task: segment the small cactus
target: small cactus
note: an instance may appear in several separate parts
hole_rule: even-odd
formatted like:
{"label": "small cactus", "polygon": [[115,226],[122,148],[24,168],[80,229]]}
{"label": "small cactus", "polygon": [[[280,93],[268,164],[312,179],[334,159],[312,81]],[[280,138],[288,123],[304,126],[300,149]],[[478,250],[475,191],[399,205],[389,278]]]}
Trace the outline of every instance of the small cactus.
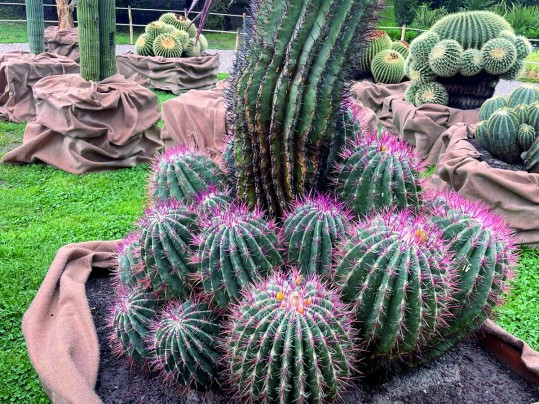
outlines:
{"label": "small cactus", "polygon": [[532,126],[531,126],[524,123],[520,125],[517,136],[518,144],[521,151],[528,151],[531,147],[536,138],[536,132]]}
{"label": "small cactus", "polygon": [[480,110],[479,119],[482,120],[488,120],[493,113],[497,110],[507,106],[507,99],[502,96],[495,96],[486,100],[482,105]]}
{"label": "small cactus", "polygon": [[165,24],[174,26],[176,29],[183,30],[182,27],[181,22],[183,21],[180,15],[175,13],[164,13],[159,17],[159,21],[163,22]]}
{"label": "small cactus", "polygon": [[166,297],[188,297],[193,289],[190,282],[191,275],[196,271],[196,267],[190,262],[191,256],[194,252],[192,246],[193,237],[197,230],[195,222],[196,216],[190,208],[174,200],[159,201],[152,209],[148,210],[139,224],[141,233],[141,256],[145,263],[144,269],[154,290]]}
{"label": "small cactus", "polygon": [[147,37],[148,42],[149,42],[153,45],[154,40],[160,35],[164,33],[164,32],[166,25],[164,22],[160,21],[153,21],[145,27],[145,33]]}
{"label": "small cactus", "polygon": [[401,141],[392,134],[386,132],[380,137],[376,134],[371,134],[356,138],[342,153],[343,162],[337,165],[336,191],[341,201],[348,205],[357,215],[369,214],[372,210],[392,206],[403,208],[407,206],[415,206],[418,201],[418,195],[420,191],[419,166],[416,162],[412,147]]}
{"label": "small cactus", "polygon": [[226,345],[231,386],[235,386],[240,402],[283,403],[326,403],[335,401],[342,395],[355,367],[355,335],[351,325],[350,313],[334,291],[328,288],[315,277],[304,278],[295,271],[290,276],[279,274],[249,289],[238,305],[234,307],[229,321]]}
{"label": "small cactus", "polygon": [[390,49],[396,51],[402,55],[405,60],[408,57],[409,53],[410,44],[409,43],[405,41],[400,40],[398,41],[394,41],[392,44]]}
{"label": "small cactus", "polygon": [[510,69],[506,72],[501,74],[500,78],[507,80],[514,80],[519,78],[525,71],[525,66],[523,61],[521,60],[516,60],[515,62]]}
{"label": "small cactus", "polygon": [[115,273],[117,283],[126,287],[134,287],[144,279],[143,266],[143,261],[141,257],[140,236],[140,232],[136,232],[127,235],[118,245],[116,250],[117,256],[117,265]]}
{"label": "small cactus", "polygon": [[207,38],[203,35],[201,34],[198,39],[198,40],[200,44],[200,51],[201,53],[205,52],[208,48],[208,43]]}
{"label": "small cactus", "polygon": [[425,104],[432,104],[447,105],[448,101],[448,94],[445,88],[442,84],[435,82],[426,82],[428,83],[418,84],[415,95],[415,105],[418,106]]}
{"label": "small cactus", "polygon": [[187,57],[195,57],[200,56],[201,52],[201,48],[200,41],[196,42],[194,38],[190,38],[187,46],[184,51],[184,56]]}
{"label": "small cactus", "polygon": [[148,336],[151,323],[156,314],[156,309],[159,303],[153,294],[144,289],[138,288],[131,289],[123,287],[119,289],[115,300],[109,311],[109,323],[108,328],[112,330],[109,336],[113,349],[114,354],[118,356],[126,356],[133,359],[138,362],[142,362],[149,358],[149,350],[144,341]]}
{"label": "small cactus", "polygon": [[188,300],[184,302],[178,301],[171,301],[163,310],[150,326],[151,333],[147,339],[152,359],[153,368],[161,373],[166,381],[201,390],[209,389],[215,381],[219,370],[217,364],[221,357],[217,344],[217,340],[221,334],[221,328],[217,317],[210,309],[206,303]]}
{"label": "small cactus", "polygon": [[432,50],[440,40],[440,36],[434,32],[428,31],[423,33],[413,40],[410,45],[410,56],[414,59],[418,61],[426,61],[429,59],[429,55]]}
{"label": "small cactus", "polygon": [[390,49],[392,44],[391,38],[382,30],[373,30],[365,38],[366,42],[366,46],[360,51],[358,58],[358,67],[361,71],[366,72],[370,71],[370,67],[373,59],[377,54],[384,50]]}
{"label": "small cactus", "polygon": [[144,34],[140,35],[135,43],[135,51],[138,55],[145,56],[154,56],[153,49],[153,44],[149,39],[148,35],[147,34]]}
{"label": "small cactus", "polygon": [[404,76],[404,66],[405,60],[399,52],[392,50],[384,50],[376,55],[373,59],[371,65],[371,71],[375,81],[378,83],[395,84],[401,82]]}
{"label": "small cactus", "polygon": [[256,282],[273,271],[281,268],[283,261],[279,251],[279,243],[274,222],[265,221],[261,212],[250,212],[246,207],[232,205],[229,209],[201,223],[201,234],[194,239],[198,249],[194,261],[197,267],[198,278],[201,282],[205,292],[214,303],[225,308],[232,301],[237,301],[243,289],[250,284]]}
{"label": "small cactus", "polygon": [[429,65],[426,61],[419,61],[413,60],[408,62],[408,68],[406,73],[408,77],[413,81],[413,85],[421,84],[434,81],[436,77],[436,75],[432,70]]}
{"label": "small cactus", "polygon": [[529,119],[529,106],[525,104],[520,104],[522,105],[518,105],[513,108],[514,111],[517,115],[519,122],[521,125],[527,123]]}
{"label": "small cactus", "polygon": [[505,73],[513,66],[517,59],[517,52],[515,46],[507,40],[502,38],[495,38],[486,43],[481,50],[484,70],[488,73],[493,75],[497,75]]}
{"label": "small cactus", "polygon": [[539,132],[539,102],[536,102],[529,106],[528,113],[528,124],[533,127],[538,134]]}
{"label": "small cactus", "polygon": [[474,76],[480,73],[483,68],[482,56],[480,51],[476,49],[468,49],[462,53],[462,61],[461,66],[459,71],[462,76],[469,77]]}
{"label": "small cactus", "polygon": [[517,116],[513,109],[507,107],[503,107],[492,114],[488,120],[487,125],[487,129],[484,133],[476,134],[477,139],[483,147],[489,151],[493,156],[510,163],[518,161],[520,154],[517,142],[517,135],[520,124]]}
{"label": "small cactus", "polygon": [[405,94],[405,101],[409,102],[415,105],[415,98],[417,94],[417,90],[419,86],[418,84],[414,83],[412,83],[406,90],[404,96]]}
{"label": "small cactus", "polygon": [[429,65],[432,71],[437,75],[441,77],[451,77],[458,73],[461,67],[463,58],[463,50],[460,44],[454,40],[447,39],[439,42],[433,47],[429,55]]}
{"label": "small cactus", "polygon": [[516,48],[517,52],[517,58],[520,59],[525,59],[532,51],[533,50],[530,42],[526,37],[522,36],[517,36],[514,41],[514,44]]}
{"label": "small cactus", "polygon": [[287,259],[288,263],[297,268],[303,274],[328,275],[332,263],[334,248],[349,228],[351,218],[344,206],[327,196],[317,196],[315,197],[307,197],[295,203],[295,205],[285,218],[281,233],[281,237],[288,252]]}
{"label": "small cactus", "polygon": [[167,150],[157,158],[153,166],[153,174],[151,180],[151,186],[152,195],[155,200],[165,200],[173,198],[179,201],[191,202],[196,194],[204,190],[210,185],[214,185],[219,188],[226,186],[226,176],[221,167],[209,157],[207,153],[203,151],[183,146],[177,146]]}
{"label": "small cactus", "polygon": [[173,34],[163,33],[156,37],[153,43],[153,51],[155,55],[167,58],[177,58],[181,57],[183,51],[183,47],[179,38]]}
{"label": "small cactus", "polygon": [[421,217],[414,218],[407,210],[398,213],[387,211],[367,219],[352,228],[339,250],[335,270],[335,279],[341,290],[341,295],[344,301],[353,305],[361,338],[367,342],[367,350],[372,356],[382,360],[405,355],[413,351],[425,341],[434,336],[447,321],[455,275],[451,263],[451,256],[437,229]]}
{"label": "small cactus", "polygon": [[520,105],[530,105],[536,102],[539,102],[539,90],[536,86],[532,85],[523,84],[518,87],[509,95],[508,100],[508,106],[514,108]]}
{"label": "small cactus", "polygon": [[233,199],[228,192],[219,190],[216,186],[210,185],[207,189],[198,194],[195,198],[195,205],[199,214],[203,217],[207,218],[211,218],[213,215],[218,214],[222,211],[228,209],[233,202]]}

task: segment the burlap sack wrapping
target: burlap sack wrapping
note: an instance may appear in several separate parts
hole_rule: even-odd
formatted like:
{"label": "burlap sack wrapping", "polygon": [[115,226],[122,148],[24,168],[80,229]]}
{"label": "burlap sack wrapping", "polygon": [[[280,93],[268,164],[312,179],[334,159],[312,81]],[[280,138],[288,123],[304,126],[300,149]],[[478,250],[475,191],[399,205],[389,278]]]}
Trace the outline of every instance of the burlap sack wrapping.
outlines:
{"label": "burlap sack wrapping", "polygon": [[116,74],[100,82],[87,82],[79,75],[64,75],[45,78],[34,86],[34,95],[38,102],[36,120],[26,126],[22,145],[5,155],[2,161],[6,163],[25,163],[42,162],[75,174],[125,167],[132,167],[138,164],[152,161],[155,153],[162,145],[159,128],[156,124],[160,117],[157,98],[151,91]]}
{"label": "burlap sack wrapping", "polygon": [[60,29],[56,26],[52,26],[45,29],[45,48],[48,52],[53,53],[67,57],[79,63],[80,59],[80,54],[78,34],[77,28],[64,29]]}
{"label": "burlap sack wrapping", "polygon": [[361,101],[368,108],[372,109],[378,117],[380,124],[384,125],[387,129],[398,135],[404,140],[415,146],[418,157],[425,165],[432,165],[436,163],[440,152],[441,144],[441,134],[454,124],[461,122],[472,124],[478,123],[479,117],[479,110],[462,110],[434,104],[427,104],[416,107],[412,104],[404,101],[404,92],[411,82],[390,85],[376,84],[364,81],[353,85],[351,90],[355,97]]}
{"label": "burlap sack wrapping", "polygon": [[138,80],[143,80],[148,87],[158,89],[170,91],[175,94],[179,94],[188,90],[195,89],[203,90],[213,88],[217,80],[217,76],[219,64],[219,55],[204,56],[188,58],[170,58],[142,56],[129,52],[116,57],[118,73],[129,79]]}
{"label": "burlap sack wrapping", "polygon": [[[95,241],[64,246],[58,252],[34,300],[23,318],[22,328],[28,349],[30,359],[38,374],[47,394],[57,403],[100,403],[99,399],[93,390],[97,379],[99,360],[99,350],[96,332],[88,305],[84,286],[93,268],[113,268],[115,241],[101,242]],[[519,352],[521,366],[534,375],[539,376],[539,353],[534,351],[525,343],[509,334],[488,320],[483,327],[483,331],[494,335]]]}
{"label": "burlap sack wrapping", "polygon": [[184,145],[206,149],[215,154],[222,153],[225,144],[226,124],[226,107],[224,95],[225,81],[217,82],[216,88],[212,90],[192,90],[173,99],[167,101],[162,104],[162,118],[164,122],[161,137],[167,147],[173,145]]}
{"label": "burlap sack wrapping", "polygon": [[518,239],[522,243],[539,243],[539,174],[534,174],[523,171],[511,171],[491,167],[485,162],[480,161],[480,154],[467,139],[475,133],[475,125],[466,125],[461,123],[453,126],[444,132],[441,137],[442,146],[436,172],[428,182],[427,187],[441,189],[445,188],[454,189],[464,196],[473,200],[482,200],[503,216],[515,231]]}
{"label": "burlap sack wrapping", "polygon": [[15,122],[32,121],[36,115],[35,102],[31,88],[42,78],[56,75],[78,73],[80,69],[79,65],[72,60],[66,57],[50,53],[43,53],[36,55],[23,52],[15,51],[6,53],[0,56],[0,120],[9,120]]}

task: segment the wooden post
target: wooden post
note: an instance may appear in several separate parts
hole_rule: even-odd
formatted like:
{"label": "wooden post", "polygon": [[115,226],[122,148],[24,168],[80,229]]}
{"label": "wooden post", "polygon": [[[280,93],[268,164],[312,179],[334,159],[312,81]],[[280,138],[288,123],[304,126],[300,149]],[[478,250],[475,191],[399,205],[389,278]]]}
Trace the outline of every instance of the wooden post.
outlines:
{"label": "wooden post", "polygon": [[405,36],[406,26],[405,24],[402,25],[401,36],[401,41],[404,41],[405,40]]}
{"label": "wooden post", "polygon": [[188,13],[187,15],[187,10],[188,9],[184,8],[184,15],[187,20]]}
{"label": "wooden post", "polygon": [[128,11],[129,27],[130,41],[130,45],[133,45],[133,27],[132,14],[132,10],[130,5],[128,5]]}

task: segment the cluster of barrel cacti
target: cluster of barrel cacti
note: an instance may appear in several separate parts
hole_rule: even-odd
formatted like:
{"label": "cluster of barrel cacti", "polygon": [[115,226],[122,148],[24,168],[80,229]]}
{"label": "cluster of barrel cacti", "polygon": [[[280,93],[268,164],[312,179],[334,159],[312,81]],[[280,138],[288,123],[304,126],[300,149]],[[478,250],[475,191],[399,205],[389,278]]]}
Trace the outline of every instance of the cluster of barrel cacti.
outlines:
{"label": "cluster of barrel cacti", "polygon": [[135,44],[135,50],[137,54],[144,56],[159,56],[167,58],[192,57],[200,56],[208,47],[208,42],[204,35],[200,34],[197,39],[197,28],[195,24],[185,16],[174,13],[165,13],[156,21],[154,21],[147,25],[144,33],[139,36]]}
{"label": "cluster of barrel cacti", "polygon": [[136,230],[118,248],[117,299],[110,313],[111,338],[117,352],[161,372],[166,381],[198,389],[227,384],[242,402],[333,402],[343,395],[358,372],[370,372],[394,360],[422,362],[440,355],[478,327],[501,299],[514,265],[514,243],[503,222],[480,203],[467,202],[453,193],[428,195],[421,190],[420,170],[412,149],[390,134],[363,134],[360,112],[350,100],[341,101],[345,83],[340,69],[350,66],[352,47],[371,12],[364,2],[345,0],[314,9],[309,2],[284,0],[271,3],[254,1],[246,30],[264,27],[242,45],[230,91],[230,111],[235,123],[231,141],[223,160],[214,160],[202,151],[178,146],[157,157],[150,177],[150,204]]}
{"label": "cluster of barrel cacti", "polygon": [[400,83],[405,76],[405,61],[409,53],[409,44],[405,41],[392,41],[390,37],[383,31],[379,30],[372,30],[366,38],[367,42],[364,49],[361,50],[356,57],[356,68],[360,74],[371,73],[375,82],[380,83],[391,84]]}
{"label": "cluster of barrel cacti", "polygon": [[447,15],[432,26],[430,30],[420,35],[411,42],[409,55],[406,61],[405,72],[412,82],[405,99],[417,106],[427,103],[441,104],[464,109],[478,108],[484,100],[490,98],[499,79],[515,79],[523,70],[523,61],[531,51],[531,44],[525,37],[516,35],[510,25],[503,17],[488,11],[471,11]]}
{"label": "cluster of barrel cacti", "polygon": [[475,135],[480,144],[495,157],[508,163],[516,163],[523,162],[529,172],[539,173],[539,89],[532,85],[522,85],[516,88],[508,97],[496,96],[486,101],[481,108],[479,117],[480,121],[477,125]]}

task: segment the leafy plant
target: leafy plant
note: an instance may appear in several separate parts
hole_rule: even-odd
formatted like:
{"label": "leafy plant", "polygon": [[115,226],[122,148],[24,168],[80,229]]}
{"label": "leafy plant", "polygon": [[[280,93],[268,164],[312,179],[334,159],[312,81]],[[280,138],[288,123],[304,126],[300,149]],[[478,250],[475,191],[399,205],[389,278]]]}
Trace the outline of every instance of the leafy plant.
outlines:
{"label": "leafy plant", "polygon": [[442,7],[435,9],[430,9],[427,5],[423,4],[417,10],[416,15],[413,21],[413,26],[418,28],[429,29],[437,21],[442,17],[448,14],[446,7]]}

